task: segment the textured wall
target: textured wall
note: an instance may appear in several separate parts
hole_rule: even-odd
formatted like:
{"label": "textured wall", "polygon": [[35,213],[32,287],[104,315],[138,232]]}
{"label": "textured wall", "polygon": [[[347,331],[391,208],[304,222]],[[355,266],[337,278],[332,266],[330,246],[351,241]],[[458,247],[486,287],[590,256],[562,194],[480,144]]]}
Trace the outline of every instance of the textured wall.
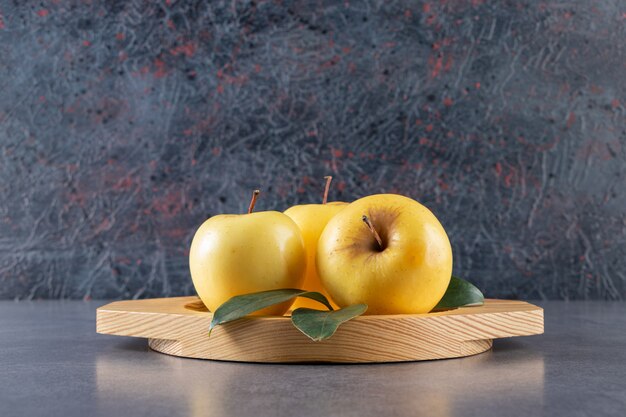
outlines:
{"label": "textured wall", "polygon": [[320,200],[324,174],[336,176],[331,198],[349,201],[369,193],[394,192],[410,195],[430,207],[444,224],[454,245],[455,272],[476,282],[490,296],[533,298],[584,298],[623,299],[626,295],[626,8],[620,0],[543,2],[532,1],[206,1],[0,1],[0,298],[143,297],[192,293],[186,254],[195,229],[210,214],[244,211],[252,188],[264,190],[258,209],[284,209],[293,204]]}

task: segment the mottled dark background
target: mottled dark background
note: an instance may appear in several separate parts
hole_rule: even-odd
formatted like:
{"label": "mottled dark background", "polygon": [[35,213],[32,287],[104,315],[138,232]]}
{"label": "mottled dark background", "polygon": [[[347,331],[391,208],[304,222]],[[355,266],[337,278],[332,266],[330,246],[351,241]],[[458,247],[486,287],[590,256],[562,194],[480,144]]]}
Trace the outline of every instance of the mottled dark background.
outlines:
{"label": "mottled dark background", "polygon": [[621,0],[513,1],[138,1],[0,1],[0,298],[130,298],[193,293],[186,256],[195,228],[211,214],[245,211],[252,188],[264,190],[258,208],[283,210],[291,204],[320,201],[324,174],[336,176],[331,198],[348,201],[370,193],[393,192],[411,195],[432,209],[446,227],[454,246],[455,272],[476,282],[489,296],[531,298],[580,298],[623,299],[626,295],[626,4]]}

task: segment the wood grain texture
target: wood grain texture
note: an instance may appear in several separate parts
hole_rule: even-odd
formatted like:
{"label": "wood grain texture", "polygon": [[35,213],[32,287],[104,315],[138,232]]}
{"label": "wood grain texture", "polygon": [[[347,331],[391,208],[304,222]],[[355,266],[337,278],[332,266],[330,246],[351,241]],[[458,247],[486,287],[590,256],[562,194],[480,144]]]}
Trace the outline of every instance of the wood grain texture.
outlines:
{"label": "wood grain texture", "polygon": [[483,306],[458,309],[427,314],[401,315],[361,316],[342,325],[330,339],[320,342],[313,342],[295,328],[288,317],[250,317],[216,327],[209,338],[208,331],[212,314],[205,309],[196,297],[178,297],[114,302],[97,309],[97,333],[148,338],[150,347],[154,350],[171,355],[195,358],[253,362],[336,362],[347,363],[370,362],[397,362],[461,357],[483,352],[491,348],[493,339],[507,337],[542,334],[544,329],[543,309],[526,302],[488,299]]}

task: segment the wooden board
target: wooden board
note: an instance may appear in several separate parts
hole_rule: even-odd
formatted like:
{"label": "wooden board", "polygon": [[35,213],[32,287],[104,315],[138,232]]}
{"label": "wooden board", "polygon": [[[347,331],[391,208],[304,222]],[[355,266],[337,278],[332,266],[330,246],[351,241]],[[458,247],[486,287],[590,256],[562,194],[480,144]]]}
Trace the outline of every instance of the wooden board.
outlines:
{"label": "wooden board", "polygon": [[488,299],[483,306],[463,308],[426,314],[362,316],[343,324],[331,338],[321,342],[313,342],[295,328],[288,317],[253,317],[241,319],[218,327],[208,337],[208,329],[212,316],[197,297],[167,298],[113,302],[97,309],[97,333],[148,338],[150,347],[156,351],[176,356],[220,360],[275,363],[296,362],[336,362],[347,363],[370,362],[396,362],[452,358],[478,354],[491,348],[493,339],[516,336],[543,334],[543,309],[526,302]]}

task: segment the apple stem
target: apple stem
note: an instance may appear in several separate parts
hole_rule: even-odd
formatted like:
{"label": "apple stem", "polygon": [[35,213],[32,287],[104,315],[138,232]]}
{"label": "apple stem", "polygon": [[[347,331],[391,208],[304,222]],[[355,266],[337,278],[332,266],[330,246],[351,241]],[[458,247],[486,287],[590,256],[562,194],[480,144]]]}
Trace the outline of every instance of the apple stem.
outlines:
{"label": "apple stem", "polygon": [[260,193],[260,190],[256,189],[258,190],[254,190],[252,196],[249,206],[248,210],[248,214],[252,213],[253,210],[256,203],[256,201]]}
{"label": "apple stem", "polygon": [[365,215],[363,215],[362,218],[363,221],[367,226],[374,236],[381,250],[384,249],[382,241],[378,233],[371,222],[369,218]]}
{"label": "apple stem", "polygon": [[324,177],[326,180],[325,191],[324,191],[322,204],[326,204],[327,202],[328,195],[331,181],[332,181],[332,176],[326,176]]}

